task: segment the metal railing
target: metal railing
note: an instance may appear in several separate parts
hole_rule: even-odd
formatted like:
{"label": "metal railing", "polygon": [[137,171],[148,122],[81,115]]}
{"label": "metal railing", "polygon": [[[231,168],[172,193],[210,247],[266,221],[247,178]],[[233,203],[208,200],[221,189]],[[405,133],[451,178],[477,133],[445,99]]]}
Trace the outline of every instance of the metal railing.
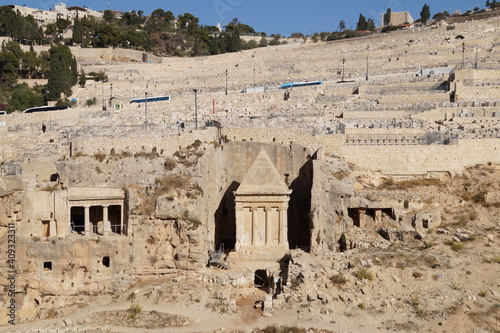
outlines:
{"label": "metal railing", "polygon": [[[110,227],[110,234],[118,234],[127,235],[128,227],[127,223],[122,225],[120,224],[111,224]],[[85,233],[85,226],[83,225],[76,225],[72,222],[70,225],[70,232],[75,232],[79,234],[84,235]],[[92,233],[94,234],[103,235],[104,233],[104,224],[92,224]]]}

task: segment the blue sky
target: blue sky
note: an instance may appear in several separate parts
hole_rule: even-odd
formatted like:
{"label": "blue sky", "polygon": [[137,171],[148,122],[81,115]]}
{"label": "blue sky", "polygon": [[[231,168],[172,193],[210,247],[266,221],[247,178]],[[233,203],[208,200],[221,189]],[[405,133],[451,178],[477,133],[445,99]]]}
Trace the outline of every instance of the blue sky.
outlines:
{"label": "blue sky", "polygon": [[[130,0],[110,0],[110,9],[120,11],[143,10],[146,15],[159,8],[172,11],[176,16],[188,12],[200,18],[200,24],[215,25],[220,21],[223,26],[236,17],[242,22],[251,26],[257,31],[267,32],[268,34],[277,33],[287,36],[294,32],[301,32],[305,34],[310,34],[314,32],[331,31],[337,30],[340,20],[345,20],[347,28],[355,28],[361,12],[367,19],[372,17],[378,26],[380,14],[386,12],[387,8],[391,8],[393,12],[402,11],[410,11],[415,20],[419,18],[422,7],[426,3],[430,6],[431,16],[438,12],[447,11],[452,13],[456,10],[464,12],[475,7],[484,8],[486,0],[456,0],[452,1],[432,0],[386,0],[382,1],[372,0],[343,1],[321,0],[273,0],[185,0],[167,1],[152,0],[141,2]],[[66,0],[67,6],[86,6],[96,10],[108,9],[108,0]],[[52,9],[58,1],[52,0],[25,0],[23,1],[10,1],[11,4],[22,5],[42,9]]]}

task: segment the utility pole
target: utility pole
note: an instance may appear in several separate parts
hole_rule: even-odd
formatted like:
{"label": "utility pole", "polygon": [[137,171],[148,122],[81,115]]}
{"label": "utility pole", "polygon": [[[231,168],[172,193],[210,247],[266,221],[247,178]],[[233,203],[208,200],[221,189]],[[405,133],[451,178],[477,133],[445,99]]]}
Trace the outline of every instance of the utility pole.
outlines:
{"label": "utility pole", "polygon": [[225,92],[225,95],[229,94],[228,93],[228,71],[227,68],[225,73],[226,75]]}
{"label": "utility pole", "polygon": [[197,113],[197,95],[198,89],[193,89],[193,91],[195,94],[195,129],[198,130]]}
{"label": "utility pole", "polygon": [[147,97],[148,93],[146,91],[145,94],[145,127],[147,131],[148,127],[148,121],[147,104],[147,99],[148,101]]}

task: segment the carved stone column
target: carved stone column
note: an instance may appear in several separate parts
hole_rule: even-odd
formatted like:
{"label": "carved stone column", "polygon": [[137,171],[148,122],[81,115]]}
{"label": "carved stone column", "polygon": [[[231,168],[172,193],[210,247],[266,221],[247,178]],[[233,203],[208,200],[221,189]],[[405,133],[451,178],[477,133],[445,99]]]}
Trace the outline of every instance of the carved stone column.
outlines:
{"label": "carved stone column", "polygon": [[360,208],[359,210],[358,208],[359,222],[359,227],[361,228],[365,228],[366,226],[366,218],[365,220],[366,214],[366,209],[364,209]]}
{"label": "carved stone column", "polygon": [[271,242],[271,225],[272,221],[270,219],[270,213],[272,209],[273,208],[266,207],[265,209],[264,207],[265,213],[265,245],[269,245]]}
{"label": "carved stone column", "polygon": [[108,216],[108,210],[109,206],[108,205],[104,205],[106,206],[103,206],[103,235],[109,235],[111,230],[111,227],[110,222]]}
{"label": "carved stone column", "polygon": [[86,236],[93,232],[92,227],[90,224],[90,206],[84,206],[84,232]]}
{"label": "carved stone column", "polygon": [[235,250],[238,251],[241,249],[243,236],[243,229],[244,227],[242,222],[243,220],[244,210],[243,212],[243,207],[242,207],[238,205],[235,208],[235,217],[237,222],[236,225],[236,235]]}
{"label": "carved stone column", "polygon": [[251,245],[256,245],[256,238],[258,231],[257,229],[258,227],[256,219],[257,212],[258,208],[253,207],[249,209],[251,209],[252,217],[251,230],[252,236],[251,241]]}

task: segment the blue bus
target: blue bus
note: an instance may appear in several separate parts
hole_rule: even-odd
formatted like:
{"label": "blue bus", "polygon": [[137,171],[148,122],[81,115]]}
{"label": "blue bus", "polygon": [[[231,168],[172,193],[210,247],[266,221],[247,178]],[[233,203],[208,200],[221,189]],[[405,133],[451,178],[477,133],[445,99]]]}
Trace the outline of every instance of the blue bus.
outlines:
{"label": "blue bus", "polygon": [[170,96],[159,96],[155,97],[151,96],[153,97],[141,98],[133,99],[128,103],[140,103],[151,102],[166,101],[170,100]]}
{"label": "blue bus", "polygon": [[287,83],[280,86],[279,89],[284,89],[297,87],[312,86],[318,85],[322,85],[324,83],[321,81],[313,81],[309,82],[299,82]]}

